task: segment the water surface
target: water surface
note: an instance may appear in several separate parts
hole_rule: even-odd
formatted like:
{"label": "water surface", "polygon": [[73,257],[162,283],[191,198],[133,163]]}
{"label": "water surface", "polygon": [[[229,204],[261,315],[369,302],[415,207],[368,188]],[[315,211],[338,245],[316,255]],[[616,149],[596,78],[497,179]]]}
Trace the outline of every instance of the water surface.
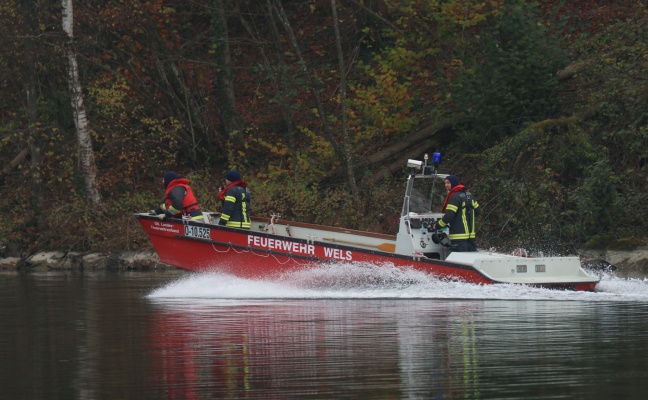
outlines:
{"label": "water surface", "polygon": [[644,382],[648,380],[648,280],[605,276],[595,293],[556,291],[509,285],[481,286],[441,281],[416,273],[343,264],[289,275],[275,282],[244,280],[221,274],[105,273],[0,274],[0,355],[0,391],[3,399],[195,399],[207,398],[320,399],[523,399],[540,398],[644,399]]}

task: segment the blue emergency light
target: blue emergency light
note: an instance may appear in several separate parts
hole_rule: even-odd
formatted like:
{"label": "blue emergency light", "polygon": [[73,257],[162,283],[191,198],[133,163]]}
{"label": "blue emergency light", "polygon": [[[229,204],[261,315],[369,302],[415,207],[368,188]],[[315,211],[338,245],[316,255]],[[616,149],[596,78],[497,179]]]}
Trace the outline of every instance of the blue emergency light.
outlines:
{"label": "blue emergency light", "polygon": [[438,167],[442,160],[442,156],[440,152],[436,152],[434,153],[433,154],[433,158],[432,162],[435,167]]}
{"label": "blue emergency light", "polygon": [[441,164],[441,153],[432,153],[432,165],[434,165],[434,169],[436,172],[439,168],[439,164]]}

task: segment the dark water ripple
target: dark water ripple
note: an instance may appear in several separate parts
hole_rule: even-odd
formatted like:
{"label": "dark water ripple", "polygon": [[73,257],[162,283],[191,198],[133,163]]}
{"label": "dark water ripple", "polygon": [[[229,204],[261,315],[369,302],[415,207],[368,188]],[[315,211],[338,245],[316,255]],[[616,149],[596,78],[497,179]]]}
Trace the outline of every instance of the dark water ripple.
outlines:
{"label": "dark water ripple", "polygon": [[606,276],[595,293],[560,292],[505,285],[479,286],[437,281],[416,274],[386,278],[380,271],[370,279],[354,283],[354,273],[348,266],[340,270],[333,268],[286,278],[279,282],[247,281],[224,275],[106,274],[0,274],[0,392],[3,399],[197,399],[209,398],[263,399],[642,399],[648,375],[648,285],[645,280]]}

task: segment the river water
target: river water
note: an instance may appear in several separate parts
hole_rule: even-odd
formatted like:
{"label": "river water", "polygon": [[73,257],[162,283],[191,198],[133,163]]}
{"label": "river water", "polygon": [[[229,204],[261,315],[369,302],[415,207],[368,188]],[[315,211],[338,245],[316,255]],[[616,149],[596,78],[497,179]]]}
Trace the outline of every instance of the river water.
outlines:
{"label": "river water", "polygon": [[380,270],[365,266],[338,265],[290,275],[273,282],[244,280],[225,275],[176,272],[118,273],[0,273],[0,399],[452,399],[645,399],[648,379],[648,279],[606,275],[594,293],[543,290],[510,285],[481,286],[437,280],[417,273]]}

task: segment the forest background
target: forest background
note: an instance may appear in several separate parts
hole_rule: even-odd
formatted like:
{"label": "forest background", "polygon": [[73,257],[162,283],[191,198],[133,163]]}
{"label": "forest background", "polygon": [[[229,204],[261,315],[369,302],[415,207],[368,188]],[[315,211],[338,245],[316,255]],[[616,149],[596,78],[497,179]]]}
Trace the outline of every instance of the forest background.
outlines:
{"label": "forest background", "polygon": [[637,243],[648,235],[648,7],[640,0],[525,1],[521,0],[105,0],[0,0],[0,250],[23,256],[42,250],[115,251],[151,248],[132,214],[154,208],[163,201],[162,174],[170,169],[188,177],[204,210],[219,211],[217,192],[227,169],[240,169],[252,192],[254,215],[280,214],[285,219],[395,233],[407,174],[406,160],[441,151],[444,158],[439,172],[459,175],[484,209],[478,224],[479,247],[519,248],[555,253],[614,242]]}

